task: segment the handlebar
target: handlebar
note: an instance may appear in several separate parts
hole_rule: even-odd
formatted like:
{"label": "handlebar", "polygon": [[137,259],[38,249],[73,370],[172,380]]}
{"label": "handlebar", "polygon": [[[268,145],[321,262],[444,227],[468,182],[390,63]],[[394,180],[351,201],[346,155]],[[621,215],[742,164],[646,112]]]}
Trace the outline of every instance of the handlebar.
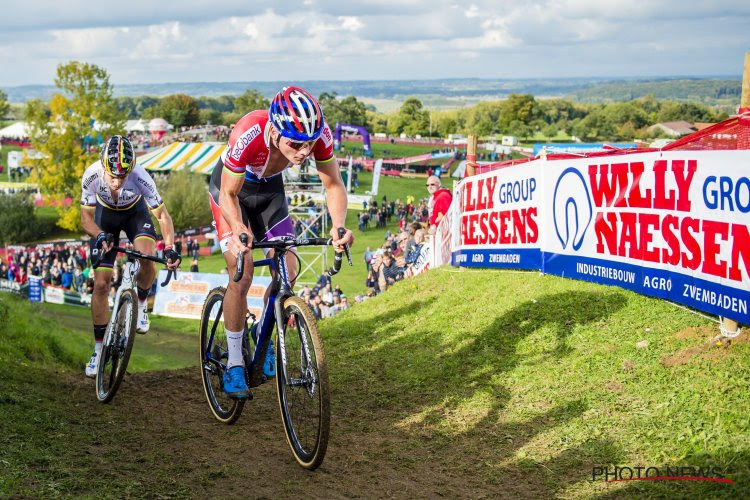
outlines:
{"label": "handlebar", "polygon": [[[332,245],[333,238],[304,238],[294,239],[288,238],[265,241],[253,241],[249,248],[254,249],[270,249],[285,250],[292,247],[305,246],[325,246]],[[341,267],[342,257],[342,253],[335,253],[334,258],[334,265],[326,273],[330,277],[339,272]],[[236,282],[240,281],[244,273],[244,257],[239,257],[237,261],[236,271],[232,279]],[[353,263],[350,254],[349,245],[345,245],[344,248],[350,267]],[[246,247],[250,237],[244,233],[240,235],[240,240]],[[339,239],[346,233],[346,228],[338,228]]]}
{"label": "handlebar", "polygon": [[[155,262],[165,265],[167,265],[167,260],[165,259],[150,255],[144,254],[138,251],[120,247],[113,247],[110,251],[114,250],[118,253],[122,253],[129,256],[139,259],[149,260]],[[172,278],[177,278],[177,269],[168,269],[168,273],[165,281],[161,283],[161,287],[165,287],[169,283]],[[97,267],[105,254],[99,253],[91,255],[92,267]],[[113,235],[107,234],[107,243],[113,243],[114,239]]]}

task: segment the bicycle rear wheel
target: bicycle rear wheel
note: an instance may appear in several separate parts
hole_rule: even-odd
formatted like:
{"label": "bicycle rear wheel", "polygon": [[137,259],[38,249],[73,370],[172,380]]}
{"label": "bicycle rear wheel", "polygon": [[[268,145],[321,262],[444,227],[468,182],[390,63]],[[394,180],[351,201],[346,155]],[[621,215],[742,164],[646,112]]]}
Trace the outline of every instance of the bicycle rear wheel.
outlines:
{"label": "bicycle rear wheel", "polygon": [[223,378],[228,358],[228,348],[226,334],[223,321],[223,303],[225,291],[225,287],[219,287],[210,291],[204,303],[200,325],[200,364],[203,387],[210,409],[217,420],[227,424],[232,424],[240,417],[245,400],[238,400],[230,398],[224,391]]}
{"label": "bicycle rear wheel", "polygon": [[137,316],[136,296],[133,290],[127,289],[121,293],[117,311],[112,311],[115,317],[111,320],[114,324],[110,335],[105,338],[97,369],[96,382],[98,400],[103,403],[111,401],[118,389],[127,368],[134,341]]}
{"label": "bicycle rear wheel", "polygon": [[309,308],[300,297],[289,297],[284,301],[283,314],[284,333],[277,332],[277,392],[284,429],[289,444],[296,459],[301,466],[310,470],[317,468],[323,461],[327,447],[330,423],[330,403],[327,367],[321,339],[314,316]]}

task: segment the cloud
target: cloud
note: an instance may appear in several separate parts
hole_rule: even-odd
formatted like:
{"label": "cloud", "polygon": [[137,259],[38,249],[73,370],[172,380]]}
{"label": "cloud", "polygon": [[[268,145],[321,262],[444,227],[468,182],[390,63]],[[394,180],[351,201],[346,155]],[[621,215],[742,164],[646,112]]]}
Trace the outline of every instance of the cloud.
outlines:
{"label": "cloud", "polygon": [[0,85],[52,82],[55,66],[76,58],[101,65],[111,73],[113,83],[172,81],[221,81],[240,80],[402,78],[615,75],[739,73],[744,52],[750,45],[750,1],[723,0],[686,6],[676,0],[533,0],[521,3],[514,0],[472,0],[466,5],[453,0],[377,0],[342,2],[331,0],[292,0],[282,5],[268,0],[245,2],[216,0],[208,7],[200,0],[155,3],[150,0],[131,0],[125,8],[114,10],[101,3],[88,0],[70,0],[64,4],[45,0],[8,3],[0,20]]}

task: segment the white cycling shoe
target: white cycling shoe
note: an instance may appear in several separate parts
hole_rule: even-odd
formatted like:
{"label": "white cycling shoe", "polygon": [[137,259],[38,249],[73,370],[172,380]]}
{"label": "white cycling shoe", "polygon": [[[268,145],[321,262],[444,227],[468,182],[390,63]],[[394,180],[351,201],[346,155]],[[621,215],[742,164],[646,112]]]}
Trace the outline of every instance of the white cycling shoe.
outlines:
{"label": "white cycling shoe", "polygon": [[85,376],[89,378],[95,378],[96,376],[99,356],[98,353],[94,352],[85,368]]}
{"label": "white cycling shoe", "polygon": [[144,305],[143,308],[139,307],[137,323],[136,332],[140,334],[144,334],[148,332],[150,328],[150,322],[147,311],[147,306]]}

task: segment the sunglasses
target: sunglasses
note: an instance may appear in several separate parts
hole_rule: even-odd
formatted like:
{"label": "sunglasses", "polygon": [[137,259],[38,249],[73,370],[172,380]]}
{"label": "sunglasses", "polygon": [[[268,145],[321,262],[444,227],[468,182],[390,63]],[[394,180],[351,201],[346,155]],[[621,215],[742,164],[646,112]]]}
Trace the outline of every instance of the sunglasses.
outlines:
{"label": "sunglasses", "polygon": [[299,150],[304,148],[308,145],[311,149],[315,142],[316,141],[297,141],[287,140],[287,144],[293,149],[295,150]]}
{"label": "sunglasses", "polygon": [[438,186],[438,184],[436,183],[427,183],[426,185],[427,187],[434,186]]}

